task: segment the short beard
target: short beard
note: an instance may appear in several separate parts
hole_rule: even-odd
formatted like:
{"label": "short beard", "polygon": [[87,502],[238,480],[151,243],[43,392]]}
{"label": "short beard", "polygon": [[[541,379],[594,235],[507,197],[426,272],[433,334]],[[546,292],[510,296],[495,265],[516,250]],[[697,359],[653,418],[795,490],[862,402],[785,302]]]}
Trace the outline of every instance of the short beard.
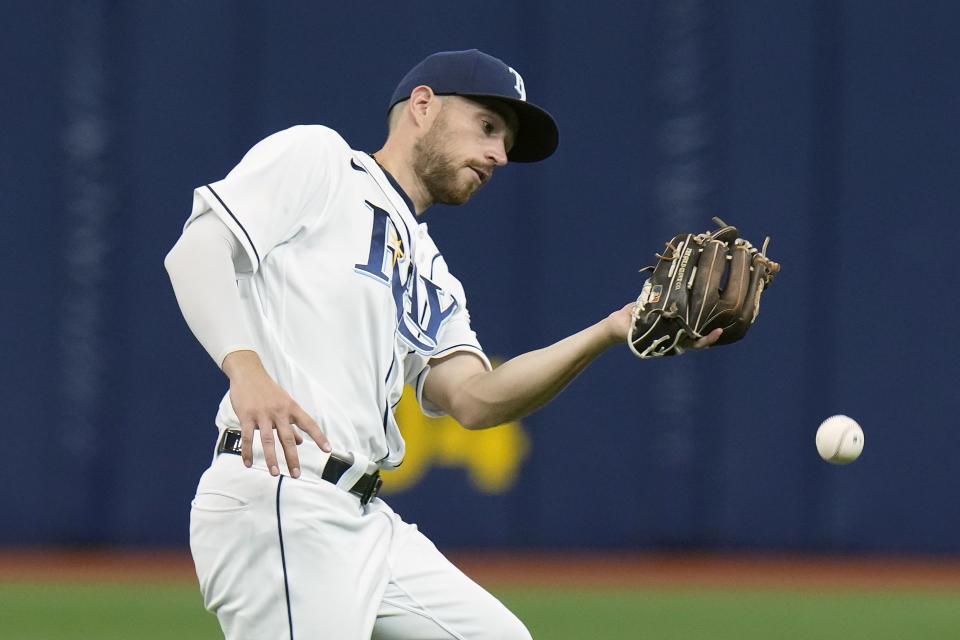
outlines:
{"label": "short beard", "polygon": [[448,127],[442,105],[441,110],[428,132],[414,144],[413,170],[426,189],[432,204],[458,205],[467,202],[476,190],[474,185],[459,186],[458,172],[461,167],[456,167],[445,149]]}

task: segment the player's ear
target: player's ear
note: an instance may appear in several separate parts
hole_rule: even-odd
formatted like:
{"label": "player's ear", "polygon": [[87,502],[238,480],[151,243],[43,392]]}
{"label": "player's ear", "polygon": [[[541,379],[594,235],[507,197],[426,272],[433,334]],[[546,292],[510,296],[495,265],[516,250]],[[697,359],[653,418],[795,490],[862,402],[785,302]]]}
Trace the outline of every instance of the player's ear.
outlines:
{"label": "player's ear", "polygon": [[439,109],[439,97],[435,95],[432,89],[424,84],[415,88],[411,93],[410,99],[408,103],[408,107],[415,121],[420,125],[432,118]]}

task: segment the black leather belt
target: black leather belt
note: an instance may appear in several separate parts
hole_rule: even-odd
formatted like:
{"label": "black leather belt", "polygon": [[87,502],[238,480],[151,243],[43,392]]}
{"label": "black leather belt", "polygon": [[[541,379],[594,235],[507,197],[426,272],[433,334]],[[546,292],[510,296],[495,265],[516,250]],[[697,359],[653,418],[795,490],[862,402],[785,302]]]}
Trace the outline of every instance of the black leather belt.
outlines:
{"label": "black leather belt", "polygon": [[[382,479],[378,471],[372,474],[364,474],[348,491],[358,496],[362,505],[365,505],[377,495],[382,485]],[[352,462],[338,455],[331,453],[322,473],[322,479],[331,483],[336,484],[347,470],[352,466]],[[241,454],[241,432],[233,429],[228,429],[223,432],[217,447],[217,453]]]}

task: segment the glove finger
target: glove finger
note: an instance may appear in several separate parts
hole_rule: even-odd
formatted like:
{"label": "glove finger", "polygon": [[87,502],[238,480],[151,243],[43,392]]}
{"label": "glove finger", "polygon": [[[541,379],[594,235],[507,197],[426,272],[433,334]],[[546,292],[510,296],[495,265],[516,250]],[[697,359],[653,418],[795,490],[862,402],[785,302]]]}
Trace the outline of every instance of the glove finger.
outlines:
{"label": "glove finger", "polygon": [[733,243],[739,236],[737,228],[731,225],[727,225],[723,220],[716,216],[715,215],[712,219],[718,227],[717,229],[704,235],[703,237],[711,237],[720,241],[723,242]]}
{"label": "glove finger", "polygon": [[690,300],[686,319],[688,324],[693,330],[694,337],[699,338],[704,334],[704,324],[714,315],[719,299],[720,289],[727,267],[727,244],[716,240],[706,240],[700,251],[696,266],[696,271],[691,277],[689,296]]}
{"label": "glove finger", "polygon": [[729,225],[725,225],[709,234],[714,239],[723,242],[732,244],[739,236],[737,228]]}
{"label": "glove finger", "polygon": [[726,282],[723,286],[723,291],[719,299],[719,305],[722,310],[739,314],[739,310],[743,303],[744,297],[748,289],[751,273],[751,247],[743,243],[736,243],[730,250],[730,257],[728,261],[728,270]]}
{"label": "glove finger", "polygon": [[780,264],[770,260],[766,255],[766,250],[770,240],[769,235],[765,240],[759,256],[755,262],[762,265],[766,270],[764,277],[764,288],[770,288],[769,287],[780,268]]}
{"label": "glove finger", "polygon": [[753,252],[750,256],[750,264],[749,277],[747,285],[742,293],[741,302],[733,321],[720,337],[717,344],[728,344],[744,337],[758,315],[760,299],[765,288],[771,277],[770,261],[757,252]]}

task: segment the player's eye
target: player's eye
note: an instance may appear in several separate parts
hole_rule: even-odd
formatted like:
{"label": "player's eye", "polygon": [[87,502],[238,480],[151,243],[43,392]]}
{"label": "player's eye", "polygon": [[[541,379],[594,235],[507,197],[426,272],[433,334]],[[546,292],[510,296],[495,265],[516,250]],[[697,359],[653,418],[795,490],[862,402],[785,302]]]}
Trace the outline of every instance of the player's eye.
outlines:
{"label": "player's eye", "polygon": [[495,130],[495,126],[490,122],[486,120],[482,120],[481,123],[484,133],[488,135],[492,134]]}

